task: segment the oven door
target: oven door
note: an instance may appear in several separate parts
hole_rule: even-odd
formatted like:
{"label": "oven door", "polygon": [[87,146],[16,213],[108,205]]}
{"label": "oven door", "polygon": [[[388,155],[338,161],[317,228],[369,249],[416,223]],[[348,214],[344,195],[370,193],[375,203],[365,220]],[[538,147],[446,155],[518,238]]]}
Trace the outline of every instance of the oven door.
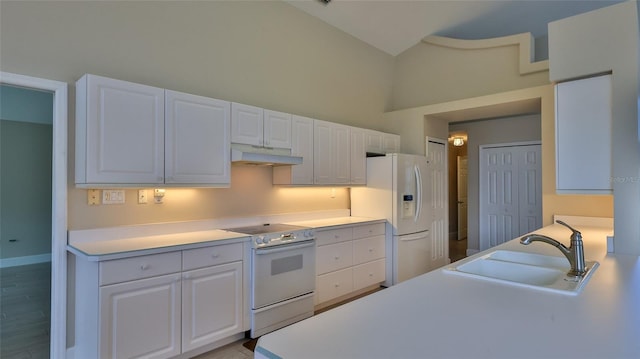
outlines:
{"label": "oven door", "polygon": [[315,288],[315,240],[310,240],[305,242],[257,249],[252,250],[252,287],[251,300],[252,308],[256,309],[302,295],[313,292]]}

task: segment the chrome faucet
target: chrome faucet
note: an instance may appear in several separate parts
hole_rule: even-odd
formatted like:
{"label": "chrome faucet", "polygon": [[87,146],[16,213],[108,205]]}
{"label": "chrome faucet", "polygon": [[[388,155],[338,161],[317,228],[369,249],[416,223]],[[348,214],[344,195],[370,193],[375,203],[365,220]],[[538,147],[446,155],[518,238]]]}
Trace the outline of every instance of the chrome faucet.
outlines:
{"label": "chrome faucet", "polygon": [[559,249],[568,260],[571,266],[571,270],[566,274],[569,276],[577,276],[581,277],[585,275],[587,271],[584,256],[584,251],[581,233],[564,222],[557,219],[556,223],[563,225],[570,229],[573,232],[570,238],[571,240],[569,248],[556,240],[544,235],[532,234],[522,237],[520,243],[524,245],[528,245],[535,241],[539,241],[550,244]]}

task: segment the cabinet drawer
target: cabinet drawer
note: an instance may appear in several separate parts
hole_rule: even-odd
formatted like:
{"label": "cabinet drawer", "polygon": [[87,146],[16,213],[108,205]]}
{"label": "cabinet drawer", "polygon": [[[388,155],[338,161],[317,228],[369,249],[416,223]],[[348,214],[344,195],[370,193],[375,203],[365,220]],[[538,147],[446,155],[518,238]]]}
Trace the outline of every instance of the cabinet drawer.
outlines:
{"label": "cabinet drawer", "polygon": [[317,279],[318,303],[322,303],[349,293],[353,291],[353,268],[348,268],[343,270],[338,271],[318,276]]}
{"label": "cabinet drawer", "polygon": [[316,274],[323,274],[351,266],[353,263],[353,245],[351,241],[347,242],[339,243],[317,247],[316,258],[317,258],[316,265]]}
{"label": "cabinet drawer", "polygon": [[353,259],[354,264],[359,264],[386,257],[385,256],[385,236],[383,235],[373,237],[360,239],[353,241],[353,245],[354,261]]}
{"label": "cabinet drawer", "polygon": [[188,250],[182,251],[182,270],[188,270],[226,263],[243,260],[243,248],[242,243],[234,243],[232,244],[226,244]]}
{"label": "cabinet drawer", "polygon": [[372,285],[383,282],[385,279],[385,260],[383,259],[373,261],[353,267],[353,291],[358,290],[366,287]]}
{"label": "cabinet drawer", "polygon": [[316,240],[318,245],[322,245],[336,243],[351,240],[353,237],[353,232],[351,226],[346,228],[341,228],[326,230],[317,231],[316,236]]}
{"label": "cabinet drawer", "polygon": [[105,285],[152,277],[167,274],[181,272],[181,251],[128,258],[106,261],[100,263],[100,274],[99,285]]}
{"label": "cabinet drawer", "polygon": [[369,237],[379,235],[385,235],[385,223],[376,223],[374,224],[365,225],[361,226],[353,227],[353,239]]}

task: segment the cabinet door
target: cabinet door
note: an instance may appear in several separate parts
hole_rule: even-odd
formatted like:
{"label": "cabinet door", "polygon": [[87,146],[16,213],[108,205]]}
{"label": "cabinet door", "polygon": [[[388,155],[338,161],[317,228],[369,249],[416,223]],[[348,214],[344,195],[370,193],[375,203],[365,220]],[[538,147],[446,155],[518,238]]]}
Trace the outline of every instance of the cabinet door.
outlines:
{"label": "cabinet door", "polygon": [[353,270],[351,267],[345,269],[317,276],[316,288],[317,290],[317,300],[319,304],[347,294],[353,291]]}
{"label": "cabinet door", "polygon": [[242,262],[233,262],[226,264],[191,271],[183,273],[183,319],[182,348],[184,352],[230,336],[243,331],[242,320],[242,305],[243,301],[242,282]]}
{"label": "cabinet door", "polygon": [[333,144],[332,148],[333,152],[333,183],[338,184],[349,184],[351,181],[351,144],[350,127],[344,125],[334,124],[333,132],[332,134]]}
{"label": "cabinet door", "polygon": [[166,90],[165,147],[165,183],[171,183],[228,185],[230,181],[230,102]]}
{"label": "cabinet door", "polygon": [[612,114],[611,75],[607,75],[562,83],[556,85],[556,191],[560,193],[606,194],[612,192],[612,183],[611,179],[612,171]]}
{"label": "cabinet door", "polygon": [[181,354],[180,336],[181,330],[181,282],[179,274],[163,276],[100,287],[100,358],[131,358],[135,357],[156,358],[169,358]]}
{"label": "cabinet door", "polygon": [[383,152],[386,153],[399,153],[400,151],[400,137],[399,135],[384,133],[383,136]]}
{"label": "cabinet door", "polygon": [[84,75],[77,84],[76,149],[76,183],[115,184],[155,184],[164,182],[164,90],[159,88],[91,75]]}
{"label": "cabinet door", "polygon": [[350,184],[366,184],[366,157],[365,130],[353,127],[350,130],[351,136],[350,147],[351,145],[350,158]]}
{"label": "cabinet door", "polygon": [[366,130],[366,152],[381,154],[386,152],[383,151],[383,133],[378,131],[370,130]]}
{"label": "cabinet door", "polygon": [[268,110],[264,110],[264,147],[291,149],[292,147],[292,115],[285,113]]}
{"label": "cabinet door", "polygon": [[258,146],[264,146],[263,135],[263,109],[258,107],[236,103],[232,103],[231,108],[231,143],[237,143]]}
{"label": "cabinet door", "polygon": [[314,184],[331,184],[333,180],[333,169],[334,163],[333,158],[333,148],[332,137],[333,127],[331,123],[318,120],[314,120]]}
{"label": "cabinet door", "polygon": [[314,120],[310,118],[294,115],[292,117],[292,143],[291,154],[295,156],[299,156],[303,158],[302,164],[290,166],[279,166],[273,168],[273,184],[300,185],[310,185],[314,183]]}

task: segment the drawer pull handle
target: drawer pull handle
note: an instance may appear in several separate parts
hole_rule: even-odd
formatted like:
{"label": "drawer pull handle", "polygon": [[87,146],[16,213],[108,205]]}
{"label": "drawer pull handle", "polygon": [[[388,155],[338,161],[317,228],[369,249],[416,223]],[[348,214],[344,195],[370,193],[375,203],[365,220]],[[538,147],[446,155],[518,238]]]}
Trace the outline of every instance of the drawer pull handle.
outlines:
{"label": "drawer pull handle", "polygon": [[337,283],[335,284],[334,285],[335,289],[336,288],[340,287],[340,285],[341,284]]}
{"label": "drawer pull handle", "polygon": [[218,253],[214,253],[210,256],[215,259],[220,257],[220,254]]}
{"label": "drawer pull handle", "polygon": [[373,248],[369,248],[369,250],[368,248],[369,252],[373,252],[374,251]]}
{"label": "drawer pull handle", "polygon": [[146,270],[150,267],[149,264],[142,264],[141,266],[140,264],[140,269],[144,271],[145,270]]}
{"label": "drawer pull handle", "polygon": [[335,256],[334,258],[335,260],[339,260],[341,258],[339,256]]}
{"label": "drawer pull handle", "polygon": [[340,238],[340,236],[338,235],[334,235],[335,240],[336,239]]}

